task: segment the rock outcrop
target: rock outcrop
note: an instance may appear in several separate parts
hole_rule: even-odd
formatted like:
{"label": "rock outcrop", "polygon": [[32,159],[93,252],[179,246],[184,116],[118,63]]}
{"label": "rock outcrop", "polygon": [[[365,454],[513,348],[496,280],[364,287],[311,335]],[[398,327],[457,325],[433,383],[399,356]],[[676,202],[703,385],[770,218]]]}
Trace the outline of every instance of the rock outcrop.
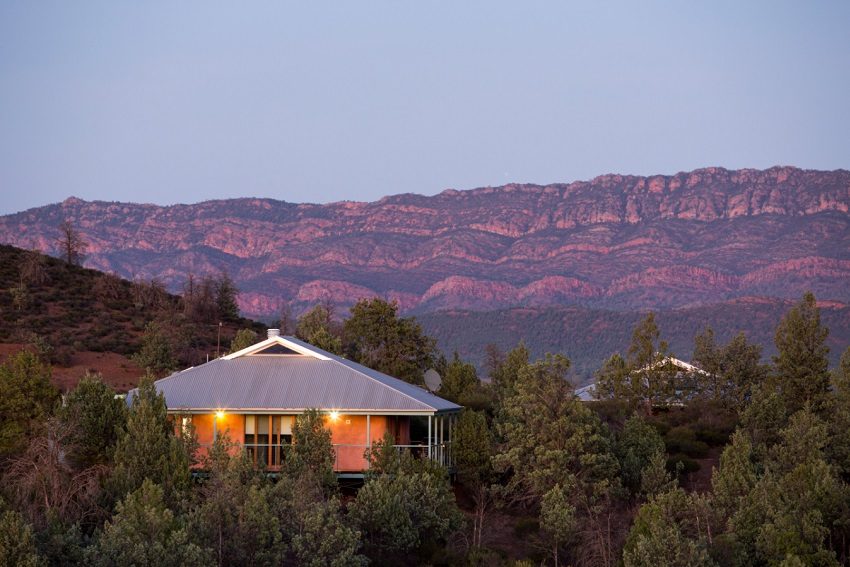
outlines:
{"label": "rock outcrop", "polygon": [[171,289],[178,289],[188,272],[201,274],[227,268],[241,289],[241,308],[252,316],[273,313],[283,302],[293,302],[296,309],[326,299],[344,305],[369,294],[398,299],[405,310],[428,311],[440,308],[491,309],[524,305],[571,304],[620,309],[664,308],[699,305],[753,295],[793,298],[809,288],[825,299],[850,300],[850,171],[827,172],[778,167],[762,171],[709,168],[668,176],[603,175],[591,181],[542,186],[516,184],[463,191],[448,190],[431,197],[409,194],[391,196],[372,203],[293,204],[269,199],[238,199],[171,206],[82,201],[76,198],[0,218],[0,242],[56,253],[59,222],[70,218],[89,243],[86,265],[128,277],[161,278]]}

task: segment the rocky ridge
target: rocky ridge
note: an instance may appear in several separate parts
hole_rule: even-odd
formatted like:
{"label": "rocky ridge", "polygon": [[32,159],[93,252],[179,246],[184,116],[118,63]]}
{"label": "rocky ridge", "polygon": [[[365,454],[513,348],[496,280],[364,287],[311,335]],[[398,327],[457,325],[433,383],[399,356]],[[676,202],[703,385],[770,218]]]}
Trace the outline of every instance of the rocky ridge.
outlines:
{"label": "rocky ridge", "polygon": [[65,218],[72,220],[90,244],[86,265],[128,277],[160,278],[177,290],[188,272],[199,274],[228,269],[242,290],[241,306],[248,315],[270,315],[289,302],[297,309],[325,299],[344,305],[371,294],[397,299],[405,311],[424,312],[447,308],[490,309],[529,305],[577,304],[606,309],[658,309],[699,305],[757,294],[793,299],[809,288],[825,299],[850,302],[850,171],[825,172],[778,167],[765,170],[731,170],[709,168],[668,176],[603,175],[590,181],[547,185],[515,184],[462,191],[448,190],[432,197],[402,193],[370,203],[293,204],[269,199],[237,199],[170,206],[84,201],[75,198],[0,218],[0,242],[56,253],[57,226]]}

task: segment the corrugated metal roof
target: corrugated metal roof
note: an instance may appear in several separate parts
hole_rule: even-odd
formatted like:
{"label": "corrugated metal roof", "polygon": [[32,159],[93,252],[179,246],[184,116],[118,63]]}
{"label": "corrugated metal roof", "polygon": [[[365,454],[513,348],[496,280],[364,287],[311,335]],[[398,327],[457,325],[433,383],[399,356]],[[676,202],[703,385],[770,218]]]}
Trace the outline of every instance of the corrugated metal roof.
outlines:
{"label": "corrugated metal roof", "polygon": [[331,354],[290,337],[279,337],[282,343],[295,344],[325,359],[307,355],[298,356],[247,355],[229,359],[220,359],[176,373],[156,382],[156,388],[164,394],[167,405],[171,410],[259,410],[298,411],[309,408],[345,411],[388,411],[432,413],[442,411],[460,410],[460,406],[432,394],[421,388]]}

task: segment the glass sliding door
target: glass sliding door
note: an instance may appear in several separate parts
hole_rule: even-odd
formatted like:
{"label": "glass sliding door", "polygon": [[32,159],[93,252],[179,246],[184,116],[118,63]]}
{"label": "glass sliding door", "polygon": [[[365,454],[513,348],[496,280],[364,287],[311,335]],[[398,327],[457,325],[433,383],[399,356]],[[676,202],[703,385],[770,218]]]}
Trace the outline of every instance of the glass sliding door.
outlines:
{"label": "glass sliding door", "polygon": [[269,468],[279,468],[286,458],[287,452],[287,447],[291,444],[292,436],[291,432],[294,416],[288,415],[278,415],[259,414],[245,416],[245,425],[244,446],[247,454],[257,466],[261,464]]}

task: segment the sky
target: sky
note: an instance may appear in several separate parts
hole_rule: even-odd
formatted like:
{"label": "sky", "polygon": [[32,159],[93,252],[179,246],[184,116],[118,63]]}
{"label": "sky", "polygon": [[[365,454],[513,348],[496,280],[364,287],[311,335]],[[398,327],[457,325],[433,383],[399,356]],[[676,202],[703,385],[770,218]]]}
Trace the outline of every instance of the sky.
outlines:
{"label": "sky", "polygon": [[590,179],[603,173],[670,174],[706,166],[765,168],[783,164],[824,170],[850,167],[850,1],[749,1],[427,2],[87,2],[7,0],[0,5],[0,215],[60,201],[72,195],[83,199],[171,204],[244,196],[267,197],[294,202],[370,201],[396,193],[435,194],[447,188],[463,189],[514,182],[545,183]]}

